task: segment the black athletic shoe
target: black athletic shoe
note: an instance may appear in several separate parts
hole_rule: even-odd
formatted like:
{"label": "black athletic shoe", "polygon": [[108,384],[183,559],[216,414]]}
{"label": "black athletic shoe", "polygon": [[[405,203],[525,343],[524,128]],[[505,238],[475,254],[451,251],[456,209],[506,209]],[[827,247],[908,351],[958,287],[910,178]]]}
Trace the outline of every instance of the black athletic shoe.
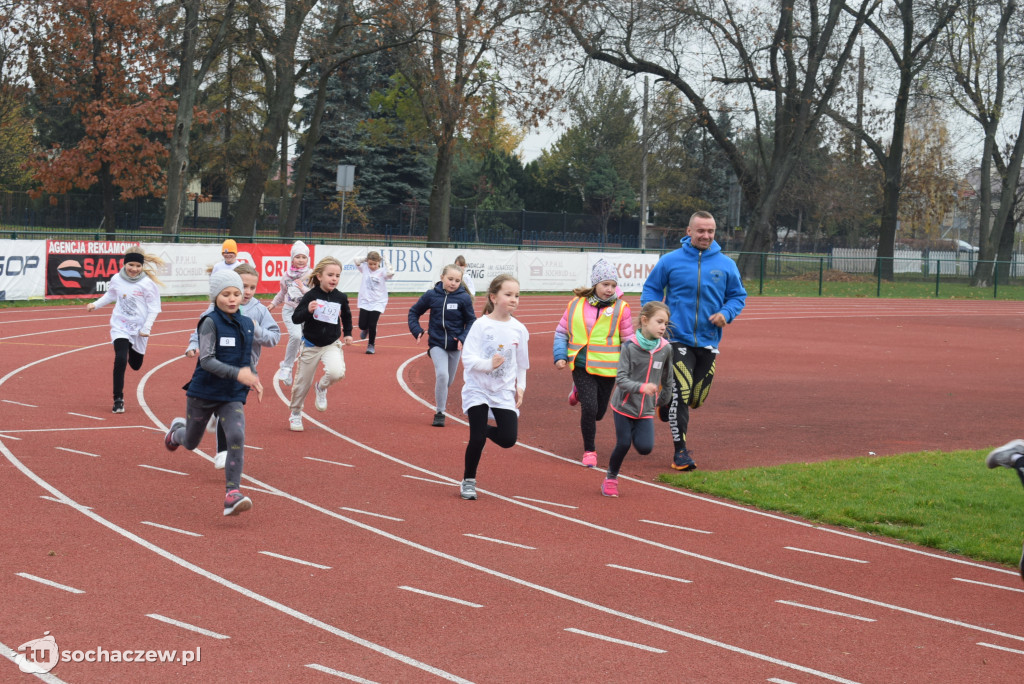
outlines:
{"label": "black athletic shoe", "polygon": [[112,413],[117,414],[121,414],[125,412],[124,404],[124,400],[119,398],[114,400],[113,404]]}
{"label": "black athletic shoe", "polygon": [[432,422],[432,427],[445,427],[445,414],[442,412],[438,412],[434,414]]}
{"label": "black athletic shoe", "polygon": [[688,449],[684,448],[674,454],[672,466],[673,469],[681,471],[691,471],[696,469],[696,465]]}

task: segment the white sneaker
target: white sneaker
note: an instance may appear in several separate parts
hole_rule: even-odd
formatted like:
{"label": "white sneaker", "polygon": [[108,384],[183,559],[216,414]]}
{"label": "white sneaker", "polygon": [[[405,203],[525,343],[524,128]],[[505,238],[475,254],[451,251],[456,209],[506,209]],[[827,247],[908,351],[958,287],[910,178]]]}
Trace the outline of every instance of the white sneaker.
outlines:
{"label": "white sneaker", "polygon": [[315,387],[316,396],[315,397],[315,405],[316,409],[322,412],[327,410],[327,387],[321,387],[321,383],[319,381]]}
{"label": "white sneaker", "polygon": [[217,429],[218,417],[216,414],[213,414],[209,420],[206,427],[206,432],[211,433],[215,433]]}
{"label": "white sneaker", "polygon": [[291,413],[289,420],[289,429],[292,431],[303,431],[304,429],[302,421],[302,416],[298,413]]}
{"label": "white sneaker", "polygon": [[278,373],[278,377],[283,384],[287,386],[291,386],[293,381],[292,376],[292,368],[281,368]]}
{"label": "white sneaker", "polygon": [[227,453],[227,451],[221,451],[216,453],[214,460],[214,467],[219,470],[225,468]]}

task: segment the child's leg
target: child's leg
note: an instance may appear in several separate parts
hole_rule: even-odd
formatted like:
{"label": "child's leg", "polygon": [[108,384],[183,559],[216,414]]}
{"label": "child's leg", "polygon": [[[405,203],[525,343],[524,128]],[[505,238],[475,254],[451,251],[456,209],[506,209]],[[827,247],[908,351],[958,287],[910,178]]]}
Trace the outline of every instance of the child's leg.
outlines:
{"label": "child's leg", "polygon": [[144,355],[138,352],[133,348],[129,347],[127,361],[129,367],[136,371],[140,369],[144,360]]}
{"label": "child's leg", "polygon": [[298,364],[293,383],[290,404],[291,413],[301,413],[305,398],[309,391],[320,359],[325,348],[317,347],[310,347],[303,345],[302,349],[298,356]]}
{"label": "child's leg", "polygon": [[217,453],[228,450],[228,441],[224,429],[223,422],[218,416],[216,431],[216,451]]}
{"label": "child's leg", "polygon": [[453,382],[460,352],[455,352],[454,368],[451,359],[451,354],[440,347],[430,347],[429,355],[433,363],[435,372],[435,404],[437,413],[443,413],[446,408],[449,387]]}
{"label": "child's leg", "polygon": [[324,365],[325,373],[321,378],[318,384],[323,388],[325,388],[344,378],[346,370],[341,340],[334,343],[324,348],[321,359]]}
{"label": "child's leg", "polygon": [[470,429],[470,433],[465,452],[464,479],[475,479],[478,466],[487,437],[488,423],[488,407],[485,403],[469,408],[466,412]]}
{"label": "child's leg", "polygon": [[596,424],[599,407],[599,396],[598,383],[596,377],[588,373],[582,368],[575,368],[573,372],[573,378],[577,391],[577,395],[580,405],[580,428],[585,452],[594,452],[596,448]]}
{"label": "child's leg", "polygon": [[129,354],[131,347],[131,341],[125,338],[118,338],[113,341],[115,356],[113,370],[113,395],[114,399],[122,399],[123,397],[125,372],[128,364]]}
{"label": "child's leg", "polygon": [[285,357],[281,363],[280,367],[289,371],[293,368],[302,344],[302,328],[300,324],[295,324],[292,320],[292,315],[294,312],[294,308],[282,308],[282,320],[289,337],[286,349]]}
{"label": "child's leg", "polygon": [[615,385],[615,377],[595,376],[590,376],[596,381],[597,393],[597,411],[595,417],[595,421],[601,421],[608,408],[610,397]]}
{"label": "child's leg", "polygon": [[377,333],[377,327],[379,319],[381,316],[381,312],[377,311],[368,311],[367,316],[368,344],[374,345]]}
{"label": "child's leg", "polygon": [[244,450],[245,422],[244,405],[240,402],[229,402],[220,405],[217,410],[219,421],[225,435],[227,456],[225,464],[226,489],[229,491],[233,489],[239,489],[244,461]]}
{"label": "child's leg", "polygon": [[196,448],[202,440],[206,425],[210,417],[221,403],[191,397],[187,397],[186,410],[186,421],[185,426],[177,429],[172,436],[174,442],[190,450]]}
{"label": "child's leg", "polygon": [[487,431],[487,437],[501,448],[509,448],[515,445],[517,440],[518,426],[518,415],[514,410],[493,408],[491,410],[495,417],[496,426],[488,426]]}
{"label": "child's leg", "polygon": [[365,338],[370,326],[369,319],[369,311],[361,309],[359,309],[358,322],[358,327],[360,331],[364,333],[359,337]]}
{"label": "child's leg", "polygon": [[616,479],[624,459],[634,439],[636,423],[653,421],[635,420],[621,414],[612,412],[616,435],[616,444],[611,453],[606,478],[611,479]]}
{"label": "child's leg", "polygon": [[650,454],[654,447],[654,419],[639,419],[634,421],[632,441],[633,445],[639,454],[644,455]]}

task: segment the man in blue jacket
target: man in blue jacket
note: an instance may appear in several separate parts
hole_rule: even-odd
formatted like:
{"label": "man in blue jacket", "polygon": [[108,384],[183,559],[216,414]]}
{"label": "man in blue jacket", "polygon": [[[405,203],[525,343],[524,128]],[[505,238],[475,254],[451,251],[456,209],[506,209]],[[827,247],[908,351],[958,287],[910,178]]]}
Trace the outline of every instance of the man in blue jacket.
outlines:
{"label": "man in blue jacket", "polygon": [[649,301],[664,301],[670,310],[671,319],[668,336],[673,348],[673,367],[675,379],[675,391],[671,404],[660,411],[661,418],[670,424],[675,450],[672,466],[675,470],[688,471],[696,469],[696,464],[687,446],[687,432],[690,408],[699,408],[707,398],[715,371],[715,361],[724,326],[732,321],[744,308],[746,295],[736,263],[722,252],[719,244],[714,240],[716,224],[712,215],[704,210],[692,214],[680,248],[661,257],[646,280],[642,291],[641,306]]}

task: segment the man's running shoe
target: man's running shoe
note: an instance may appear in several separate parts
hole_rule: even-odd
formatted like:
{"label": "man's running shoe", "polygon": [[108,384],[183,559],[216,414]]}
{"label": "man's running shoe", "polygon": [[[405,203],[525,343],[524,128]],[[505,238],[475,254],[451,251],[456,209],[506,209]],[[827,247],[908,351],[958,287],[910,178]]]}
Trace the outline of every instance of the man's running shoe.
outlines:
{"label": "man's running shoe", "polygon": [[672,468],[676,470],[685,471],[691,471],[696,469],[696,465],[688,449],[684,448],[674,454],[673,459]]}
{"label": "man's running shoe", "polygon": [[1024,440],[1019,439],[1015,439],[1000,447],[991,451],[986,458],[986,464],[988,468],[995,468],[1000,466],[1010,468],[1014,468],[1016,462],[1021,455],[1024,455]]}

